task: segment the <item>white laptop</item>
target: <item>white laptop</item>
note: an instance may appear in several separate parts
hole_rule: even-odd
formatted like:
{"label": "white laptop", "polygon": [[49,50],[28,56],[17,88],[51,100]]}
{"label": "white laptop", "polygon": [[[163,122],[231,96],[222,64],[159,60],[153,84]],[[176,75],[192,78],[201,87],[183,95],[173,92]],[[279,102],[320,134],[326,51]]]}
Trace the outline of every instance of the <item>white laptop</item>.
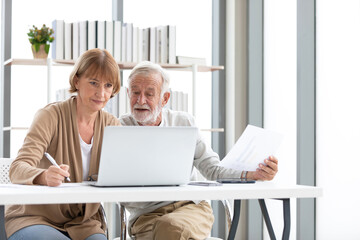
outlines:
{"label": "white laptop", "polygon": [[140,186],[181,185],[189,183],[193,162],[197,136],[197,128],[193,127],[172,127],[128,126],[106,126],[104,132],[97,183],[92,184],[95,186]]}

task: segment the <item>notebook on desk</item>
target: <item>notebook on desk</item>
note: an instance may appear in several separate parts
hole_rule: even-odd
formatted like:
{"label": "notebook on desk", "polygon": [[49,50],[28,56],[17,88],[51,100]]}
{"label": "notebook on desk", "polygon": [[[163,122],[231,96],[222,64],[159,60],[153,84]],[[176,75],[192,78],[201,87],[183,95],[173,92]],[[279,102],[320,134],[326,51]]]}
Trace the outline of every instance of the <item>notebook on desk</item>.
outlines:
{"label": "notebook on desk", "polygon": [[91,183],[92,185],[97,186],[157,186],[180,185],[186,184],[190,181],[190,177],[193,164],[197,135],[197,129],[194,127],[159,127],[137,126],[106,126],[104,132],[97,182]]}

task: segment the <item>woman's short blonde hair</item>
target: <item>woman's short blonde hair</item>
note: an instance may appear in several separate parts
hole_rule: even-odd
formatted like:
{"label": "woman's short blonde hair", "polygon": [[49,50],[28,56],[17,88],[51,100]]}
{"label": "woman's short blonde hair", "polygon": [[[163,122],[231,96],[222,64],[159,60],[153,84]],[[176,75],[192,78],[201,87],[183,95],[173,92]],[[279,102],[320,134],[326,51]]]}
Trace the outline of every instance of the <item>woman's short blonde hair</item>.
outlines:
{"label": "woman's short blonde hair", "polygon": [[118,93],[120,89],[121,82],[120,81],[120,72],[118,64],[112,56],[107,50],[95,48],[87,51],[82,54],[77,60],[71,73],[69,78],[70,86],[70,93],[78,92],[75,86],[76,77],[79,78],[83,76],[88,77],[100,77],[108,80],[113,86],[113,92],[111,96],[112,97]]}

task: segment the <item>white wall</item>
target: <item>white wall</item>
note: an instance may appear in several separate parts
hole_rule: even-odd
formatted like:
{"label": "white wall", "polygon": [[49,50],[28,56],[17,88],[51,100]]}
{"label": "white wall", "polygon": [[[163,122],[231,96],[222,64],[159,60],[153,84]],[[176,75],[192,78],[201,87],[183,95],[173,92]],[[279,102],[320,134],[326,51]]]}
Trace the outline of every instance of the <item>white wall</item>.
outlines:
{"label": "white wall", "polygon": [[[296,80],[297,74],[296,70],[297,64],[297,35],[296,0],[266,0],[264,3],[264,128],[279,132],[283,135],[282,143],[276,155],[279,161],[279,172],[273,181],[279,183],[285,183],[296,184]],[[282,207],[282,201],[268,200],[266,201],[274,230],[277,238],[281,239],[283,226]],[[296,239],[296,201],[291,198],[291,226],[290,239]],[[266,227],[264,228],[264,239],[269,239]]]}
{"label": "white wall", "polygon": [[358,205],[360,195],[359,190],[360,177],[359,173],[360,165],[359,149],[360,143],[360,113],[359,109],[360,103],[360,43],[360,0],[317,0],[317,46],[317,99],[316,127],[317,169],[317,185],[324,188],[324,196],[317,199],[316,211],[317,219],[317,239],[322,240],[343,239],[352,240],[359,239],[360,233],[359,223],[360,209]]}

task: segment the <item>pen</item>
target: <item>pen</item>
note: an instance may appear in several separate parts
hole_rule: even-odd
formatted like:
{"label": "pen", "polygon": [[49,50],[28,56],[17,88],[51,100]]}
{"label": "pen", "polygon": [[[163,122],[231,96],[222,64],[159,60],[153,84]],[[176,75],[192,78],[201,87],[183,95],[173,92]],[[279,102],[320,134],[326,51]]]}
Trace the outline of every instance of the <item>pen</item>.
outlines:
{"label": "pen", "polygon": [[[52,164],[58,168],[61,168],[59,166],[51,155],[46,152],[44,153],[47,158]],[[65,177],[66,179],[66,180],[70,182],[71,181],[69,177]]]}

